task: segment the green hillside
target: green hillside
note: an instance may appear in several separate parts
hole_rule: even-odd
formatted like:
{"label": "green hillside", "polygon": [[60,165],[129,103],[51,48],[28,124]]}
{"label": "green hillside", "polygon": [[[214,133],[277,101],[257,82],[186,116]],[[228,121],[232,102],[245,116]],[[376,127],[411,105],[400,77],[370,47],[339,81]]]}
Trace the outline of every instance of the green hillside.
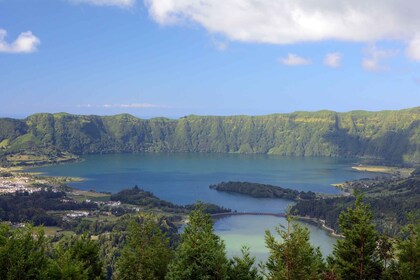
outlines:
{"label": "green hillside", "polygon": [[0,152],[5,154],[28,150],[67,151],[76,154],[128,152],[206,152],[229,153],[257,153],[293,156],[350,156],[378,158],[394,162],[420,162],[420,107],[405,110],[373,112],[359,111],[340,113],[330,111],[308,112],[297,112],[289,114],[276,114],[264,116],[231,116],[227,117],[207,116],[189,116],[174,120],[163,118],[141,119],[125,114],[110,116],[82,116],[63,113],[55,114],[35,114],[23,120],[0,119]]}
{"label": "green hillside", "polygon": [[[408,178],[361,179],[350,183],[353,189],[364,194],[363,201],[370,206],[373,216],[373,222],[378,230],[394,237],[409,221],[407,213],[420,209],[420,169],[418,169]],[[339,197],[319,198],[308,200],[300,200],[293,206],[292,211],[299,215],[324,220],[326,225],[338,231],[339,229],[339,215],[354,203],[355,199],[354,196],[341,196]]]}

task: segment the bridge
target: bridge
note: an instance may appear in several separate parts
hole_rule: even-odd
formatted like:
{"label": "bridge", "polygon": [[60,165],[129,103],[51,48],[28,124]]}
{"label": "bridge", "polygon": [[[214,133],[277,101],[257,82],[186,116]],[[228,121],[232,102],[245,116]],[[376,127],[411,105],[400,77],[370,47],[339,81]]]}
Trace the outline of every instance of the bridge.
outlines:
{"label": "bridge", "polygon": [[284,213],[279,213],[261,212],[223,212],[225,213],[220,213],[212,214],[211,217],[214,218],[221,218],[231,216],[252,215],[255,216],[269,216],[282,217],[286,217],[286,214]]}

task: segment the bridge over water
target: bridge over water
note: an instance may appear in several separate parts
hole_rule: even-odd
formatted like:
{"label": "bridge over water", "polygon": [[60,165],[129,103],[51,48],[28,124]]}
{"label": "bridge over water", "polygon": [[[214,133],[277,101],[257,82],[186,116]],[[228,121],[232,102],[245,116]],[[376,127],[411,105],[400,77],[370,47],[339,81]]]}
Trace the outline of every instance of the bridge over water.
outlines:
{"label": "bridge over water", "polygon": [[223,212],[225,213],[220,213],[212,214],[211,216],[214,218],[221,218],[231,216],[249,215],[260,216],[269,216],[282,217],[286,217],[286,214],[284,213],[279,213],[261,212]]}

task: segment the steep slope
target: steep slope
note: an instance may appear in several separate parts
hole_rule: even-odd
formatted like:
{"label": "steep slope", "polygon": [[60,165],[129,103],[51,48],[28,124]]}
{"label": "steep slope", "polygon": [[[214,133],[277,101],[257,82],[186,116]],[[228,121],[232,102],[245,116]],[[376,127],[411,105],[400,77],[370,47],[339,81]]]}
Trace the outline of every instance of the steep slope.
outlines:
{"label": "steep slope", "polygon": [[0,149],[5,153],[17,152],[26,149],[36,149],[42,147],[48,147],[77,154],[127,152],[207,152],[230,153],[261,153],[300,156],[351,156],[380,158],[391,161],[420,162],[420,107],[405,110],[373,112],[357,111],[338,113],[330,111],[308,112],[297,112],[290,114],[276,114],[264,116],[232,116],[228,117],[206,116],[189,116],[174,120],[163,118],[144,120],[125,114],[113,116],[82,116],[63,113],[57,114],[35,114],[23,120],[0,119]]}

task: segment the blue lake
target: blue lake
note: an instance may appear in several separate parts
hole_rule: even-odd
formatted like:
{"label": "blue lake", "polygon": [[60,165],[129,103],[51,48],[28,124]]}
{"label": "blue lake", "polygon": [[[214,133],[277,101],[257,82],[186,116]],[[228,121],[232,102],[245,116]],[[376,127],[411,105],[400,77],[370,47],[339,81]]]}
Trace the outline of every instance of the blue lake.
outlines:
{"label": "blue lake", "polygon": [[[83,182],[71,183],[75,187],[87,190],[114,192],[137,185],[163,199],[179,204],[190,204],[198,200],[214,203],[234,210],[248,212],[265,212],[274,213],[283,212],[291,202],[279,199],[259,199],[219,192],[209,189],[209,185],[225,181],[244,181],[264,183],[300,190],[334,194],[340,192],[330,184],[372,176],[368,173],[356,171],[351,168],[357,161],[353,159],[335,158],[315,158],[285,157],[269,155],[212,154],[175,153],[174,154],[163,153],[159,154],[129,154],[95,155],[85,156],[82,162],[38,168],[31,170],[54,176],[69,176],[86,178]],[[266,255],[263,246],[265,229],[272,229],[280,223],[284,223],[284,219],[266,216],[233,216],[216,221],[215,230],[225,239],[229,252],[233,254],[239,250],[240,240],[253,240],[250,245],[257,255],[262,256]],[[314,227],[310,226],[314,244],[319,245],[325,253],[330,253],[334,239],[328,236],[325,232]]]}

